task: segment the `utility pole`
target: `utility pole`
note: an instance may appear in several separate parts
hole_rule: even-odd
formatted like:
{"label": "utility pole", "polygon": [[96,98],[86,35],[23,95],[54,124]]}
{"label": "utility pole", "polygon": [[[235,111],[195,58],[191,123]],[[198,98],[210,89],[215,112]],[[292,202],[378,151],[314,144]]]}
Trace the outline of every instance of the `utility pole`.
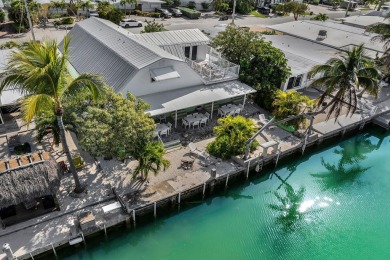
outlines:
{"label": "utility pole", "polygon": [[27,3],[27,0],[24,0],[25,7],[26,9],[27,17],[29,24],[30,29],[32,34],[33,41],[35,41],[35,37],[33,29],[33,26],[31,20],[30,14]]}
{"label": "utility pole", "polygon": [[234,24],[235,16],[236,2],[236,0],[234,0],[233,3],[232,18],[232,24]]}

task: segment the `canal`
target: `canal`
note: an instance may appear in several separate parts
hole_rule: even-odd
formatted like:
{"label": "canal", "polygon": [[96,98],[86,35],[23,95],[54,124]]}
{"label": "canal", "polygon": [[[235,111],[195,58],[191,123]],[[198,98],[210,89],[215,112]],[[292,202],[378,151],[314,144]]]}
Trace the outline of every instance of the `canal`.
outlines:
{"label": "canal", "polygon": [[238,184],[224,192],[200,202],[196,201],[183,206],[178,210],[147,224],[128,229],[122,228],[109,232],[107,240],[104,236],[87,239],[87,246],[69,247],[59,250],[59,259],[73,260],[77,259],[102,260],[127,259],[310,259],[389,259],[390,251],[390,136],[377,129],[373,129],[339,142],[335,145],[317,149],[302,157],[294,156],[278,168],[270,170],[244,183]]}

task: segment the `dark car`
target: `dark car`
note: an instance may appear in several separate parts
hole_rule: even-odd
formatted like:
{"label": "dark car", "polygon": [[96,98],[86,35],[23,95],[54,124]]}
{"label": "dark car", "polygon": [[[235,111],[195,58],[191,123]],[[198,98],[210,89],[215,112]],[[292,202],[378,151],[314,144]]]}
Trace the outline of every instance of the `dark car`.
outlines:
{"label": "dark car", "polygon": [[174,8],[169,8],[171,9],[168,9],[172,14],[174,17],[180,17],[182,16],[182,12],[178,9]]}
{"label": "dark car", "polygon": [[172,14],[166,9],[160,8],[156,8],[156,12],[160,13],[160,16],[166,18],[171,18],[172,16]]}
{"label": "dark car", "polygon": [[269,7],[262,7],[258,9],[258,12],[265,15],[269,15],[271,11]]}

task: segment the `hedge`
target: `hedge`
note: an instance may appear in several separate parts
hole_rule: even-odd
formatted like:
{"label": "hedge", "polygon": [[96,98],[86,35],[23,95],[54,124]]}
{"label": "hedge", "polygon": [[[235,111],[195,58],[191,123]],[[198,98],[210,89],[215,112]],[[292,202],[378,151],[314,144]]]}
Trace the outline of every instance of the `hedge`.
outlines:
{"label": "hedge", "polygon": [[191,19],[197,19],[201,16],[201,12],[188,8],[184,7],[180,7],[176,8],[179,9],[183,14],[184,15]]}
{"label": "hedge", "polygon": [[160,13],[156,12],[146,12],[138,10],[136,10],[134,11],[137,16],[142,16],[149,17],[160,18]]}

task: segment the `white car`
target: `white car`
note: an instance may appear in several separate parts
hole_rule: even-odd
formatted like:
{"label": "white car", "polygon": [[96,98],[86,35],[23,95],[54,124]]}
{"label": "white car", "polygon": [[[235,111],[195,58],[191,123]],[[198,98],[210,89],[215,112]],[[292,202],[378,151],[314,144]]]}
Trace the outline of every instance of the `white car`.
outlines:
{"label": "white car", "polygon": [[122,20],[121,20],[119,25],[122,27],[128,28],[131,27],[142,27],[143,25],[143,23],[139,21],[131,19],[124,19]]}

